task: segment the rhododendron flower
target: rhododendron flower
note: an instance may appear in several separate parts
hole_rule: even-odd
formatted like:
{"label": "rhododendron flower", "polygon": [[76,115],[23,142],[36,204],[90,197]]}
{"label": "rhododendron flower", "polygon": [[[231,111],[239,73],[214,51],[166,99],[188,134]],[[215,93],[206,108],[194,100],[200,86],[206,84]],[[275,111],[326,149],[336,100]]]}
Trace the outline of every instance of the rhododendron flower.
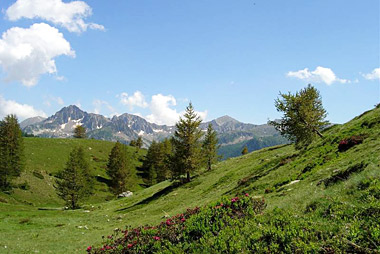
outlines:
{"label": "rhododendron flower", "polygon": [[133,244],[129,244],[128,243],[127,248],[129,248],[133,247]]}
{"label": "rhododendron flower", "polygon": [[153,239],[157,241],[161,240],[160,239],[160,237],[156,236],[154,236]]}
{"label": "rhododendron flower", "polygon": [[181,218],[181,221],[184,222],[187,220],[185,218]]}
{"label": "rhododendron flower", "polygon": [[247,193],[244,195],[247,197],[250,195]]}
{"label": "rhododendron flower", "polygon": [[108,250],[112,249],[112,247],[107,245],[106,248]]}
{"label": "rhododendron flower", "polygon": [[171,225],[171,220],[169,218],[166,222],[166,225],[169,225],[167,226]]}
{"label": "rhododendron flower", "polygon": [[87,250],[88,252],[92,250],[92,246],[88,246]]}

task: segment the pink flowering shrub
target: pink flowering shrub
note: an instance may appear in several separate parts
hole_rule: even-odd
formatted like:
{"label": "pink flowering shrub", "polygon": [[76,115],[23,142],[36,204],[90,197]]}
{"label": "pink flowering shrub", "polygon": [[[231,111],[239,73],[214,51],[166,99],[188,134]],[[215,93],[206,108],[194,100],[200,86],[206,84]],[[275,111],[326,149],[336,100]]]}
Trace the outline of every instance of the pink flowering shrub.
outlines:
{"label": "pink flowering shrub", "polygon": [[198,207],[191,209],[187,209],[187,211],[167,219],[156,226],[147,226],[135,228],[128,228],[125,230],[118,230],[113,236],[105,238],[104,246],[98,248],[87,248],[87,253],[151,253],[165,249],[170,249],[171,246],[188,241],[196,241],[206,234],[217,234],[220,229],[241,219],[254,216],[256,214],[262,213],[266,206],[264,200],[253,199],[247,195],[238,196],[231,199],[225,197],[220,201],[202,209]]}
{"label": "pink flowering shrub", "polygon": [[365,137],[358,135],[360,136],[352,136],[348,138],[344,139],[339,142],[338,149],[341,152],[343,152],[354,146],[363,142],[364,138]]}

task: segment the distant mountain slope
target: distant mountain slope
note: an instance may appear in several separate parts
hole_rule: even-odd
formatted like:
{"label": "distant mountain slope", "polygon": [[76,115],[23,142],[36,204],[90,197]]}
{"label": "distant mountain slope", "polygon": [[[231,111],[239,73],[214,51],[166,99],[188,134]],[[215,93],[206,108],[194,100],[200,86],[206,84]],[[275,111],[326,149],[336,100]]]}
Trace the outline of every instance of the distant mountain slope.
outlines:
{"label": "distant mountain slope", "polygon": [[[78,125],[83,125],[87,130],[87,137],[101,140],[118,141],[127,143],[141,135],[146,148],[154,140],[161,140],[173,135],[175,128],[174,126],[158,125],[147,121],[143,118],[138,116],[126,113],[119,116],[108,118],[98,114],[88,113],[73,105],[62,108],[62,109],[53,115],[46,119],[38,117],[28,119],[22,122],[22,128],[24,132],[42,137],[54,137],[65,138],[72,137],[74,128]],[[201,124],[201,129],[206,130],[210,122],[219,135],[219,141],[222,146],[227,146],[222,150],[225,151],[230,148],[235,150],[228,152],[223,152],[226,158],[230,157],[228,154],[238,155],[240,151],[237,152],[238,146],[230,146],[252,140],[260,141],[260,145],[251,146],[251,151],[271,145],[283,144],[286,140],[277,138],[278,133],[273,127],[266,124],[260,125],[249,124],[240,122],[228,116],[224,116]],[[265,142],[270,137],[277,142]]]}

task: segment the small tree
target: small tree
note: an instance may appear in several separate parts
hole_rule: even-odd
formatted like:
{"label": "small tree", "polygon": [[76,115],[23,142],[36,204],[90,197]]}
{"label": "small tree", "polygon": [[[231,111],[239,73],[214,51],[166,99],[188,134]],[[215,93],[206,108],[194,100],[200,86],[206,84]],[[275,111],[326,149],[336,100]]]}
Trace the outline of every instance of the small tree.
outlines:
{"label": "small tree", "polygon": [[74,138],[84,138],[82,139],[86,138],[86,128],[80,125],[79,125],[75,127],[74,132]]}
{"label": "small tree", "polygon": [[206,163],[208,170],[211,170],[211,165],[215,163],[222,157],[218,155],[218,150],[220,146],[219,144],[218,146],[218,140],[216,131],[213,128],[211,122],[208,126],[204,141],[203,140],[202,149],[202,154]]}
{"label": "small tree", "polygon": [[79,207],[79,202],[85,197],[92,193],[93,183],[92,179],[89,172],[89,167],[87,162],[85,158],[83,147],[73,148],[70,154],[64,170],[59,172],[55,187],[57,192],[58,196],[62,198],[71,209],[75,209]]}
{"label": "small tree", "polygon": [[24,168],[24,146],[23,141],[22,134],[16,115],[7,115],[0,123],[0,189],[5,190],[11,188],[10,180],[15,177],[20,176],[20,175]]}
{"label": "small tree", "polygon": [[242,151],[241,154],[244,155],[248,153],[249,151],[248,152],[248,148],[249,147],[245,146]]}
{"label": "small tree", "polygon": [[114,193],[119,194],[126,191],[127,178],[129,171],[125,148],[120,142],[116,142],[110,153],[108,162],[107,167],[107,173],[111,179],[111,187]]}
{"label": "small tree", "polygon": [[174,169],[176,170],[175,174],[179,177],[184,173],[186,173],[187,182],[191,181],[190,180],[190,174],[196,170],[200,166],[201,162],[201,153],[200,155],[201,147],[200,140],[202,136],[202,132],[199,128],[201,121],[200,117],[196,114],[193,107],[191,103],[190,103],[185,112],[184,116],[180,118],[179,122],[176,123],[176,130],[173,139],[174,152],[175,164],[176,162]]}
{"label": "small tree", "polygon": [[275,106],[277,111],[285,113],[284,114],[280,121],[269,121],[269,124],[273,125],[280,133],[295,143],[297,149],[306,147],[311,143],[315,136],[323,137],[320,130],[329,123],[324,120],[328,114],[322,105],[322,100],[319,91],[310,84],[307,87],[301,90],[294,95],[289,92],[288,94],[279,93],[282,98],[277,98],[275,101]]}
{"label": "small tree", "polygon": [[143,141],[141,136],[139,136],[136,140],[136,147],[140,149],[141,149],[143,145]]}

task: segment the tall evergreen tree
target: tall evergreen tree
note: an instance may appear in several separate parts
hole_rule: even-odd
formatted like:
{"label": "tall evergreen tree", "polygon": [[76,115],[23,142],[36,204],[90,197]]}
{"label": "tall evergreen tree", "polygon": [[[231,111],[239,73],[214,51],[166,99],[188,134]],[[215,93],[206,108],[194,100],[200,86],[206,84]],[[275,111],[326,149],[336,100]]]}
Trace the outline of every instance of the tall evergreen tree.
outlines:
{"label": "tall evergreen tree", "polygon": [[127,183],[127,178],[130,174],[130,171],[127,159],[126,147],[119,142],[116,142],[110,153],[108,162],[107,167],[107,173],[111,179],[111,188],[115,194],[119,194],[126,191]]}
{"label": "tall evergreen tree", "polygon": [[276,98],[275,105],[277,111],[285,113],[284,114],[280,121],[269,121],[269,124],[273,125],[280,133],[295,143],[297,150],[307,146],[311,143],[315,136],[323,137],[320,130],[329,123],[325,120],[327,113],[322,104],[322,100],[319,91],[310,84],[307,87],[301,90],[294,95],[289,92],[288,94],[279,93],[281,98]]}
{"label": "tall evergreen tree", "polygon": [[200,140],[203,134],[199,127],[201,123],[201,119],[195,112],[191,102],[186,109],[184,116],[180,118],[179,122],[176,123],[176,130],[173,138],[174,154],[172,157],[175,162],[174,173],[177,177],[181,177],[182,174],[186,174],[186,178],[189,183],[190,179],[190,174],[196,170],[201,164],[201,145]]}
{"label": "tall evergreen tree", "polygon": [[80,125],[79,125],[75,127],[74,132],[74,138],[86,138],[86,128]]}
{"label": "tall evergreen tree", "polygon": [[0,123],[0,189],[5,190],[11,188],[10,180],[15,177],[19,176],[24,168],[24,146],[23,141],[22,134],[16,115],[7,115]]}
{"label": "tall evergreen tree", "polygon": [[85,158],[83,147],[73,148],[70,154],[64,170],[59,172],[55,187],[57,192],[58,196],[62,198],[71,209],[75,209],[79,207],[79,204],[82,199],[92,193],[93,186],[93,182],[89,170],[89,166]]}
{"label": "tall evergreen tree", "polygon": [[219,144],[218,146],[218,140],[216,131],[213,128],[211,122],[208,126],[207,130],[202,146],[202,154],[206,163],[208,170],[211,170],[211,165],[215,163],[221,158],[218,154],[218,150],[220,146]]}

